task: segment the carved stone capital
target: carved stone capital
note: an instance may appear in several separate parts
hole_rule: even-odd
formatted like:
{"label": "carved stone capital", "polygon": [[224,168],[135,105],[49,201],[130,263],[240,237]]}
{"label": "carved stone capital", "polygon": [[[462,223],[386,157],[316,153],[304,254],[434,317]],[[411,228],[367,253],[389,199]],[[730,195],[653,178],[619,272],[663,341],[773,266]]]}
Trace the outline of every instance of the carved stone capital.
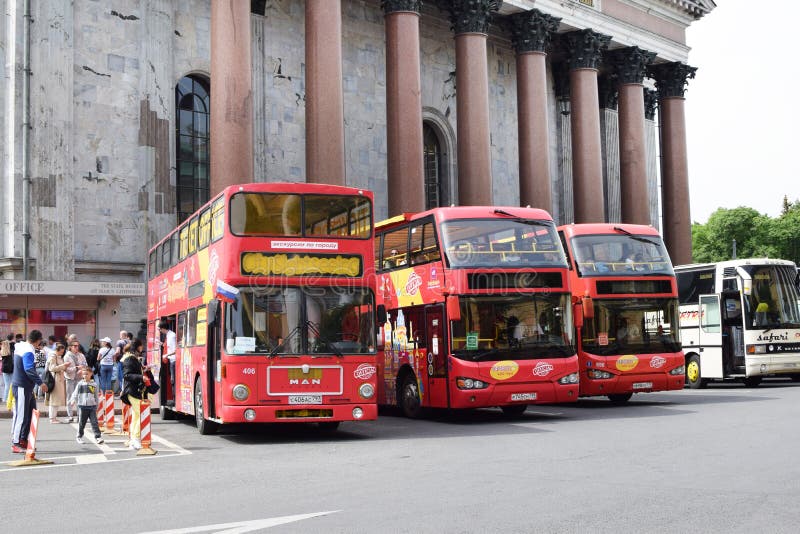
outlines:
{"label": "carved stone capital", "polygon": [[618,49],[604,53],[604,63],[610,66],[613,70],[617,78],[619,84],[642,84],[647,72],[647,67],[651,64],[657,54],[634,46]]}
{"label": "carved stone capital", "polygon": [[546,52],[550,45],[553,33],[557,30],[561,19],[551,16],[534,9],[527,12],[518,13],[511,16],[512,40],[515,50],[518,54],[528,52]]}
{"label": "carved stone capital", "polygon": [[652,89],[644,88],[644,97],[645,119],[651,121],[655,119],[655,114],[658,104],[658,92]]}
{"label": "carved stone capital", "polygon": [[568,61],[570,70],[585,68],[590,68],[597,69],[602,56],[603,51],[607,49],[611,36],[606,35],[595,32],[589,29],[574,31],[563,34],[563,42],[566,48],[568,55]]}
{"label": "carved stone capital", "polygon": [[422,6],[422,0],[381,0],[381,6],[385,15],[397,12],[413,12],[419,14]]}
{"label": "carved stone capital", "polygon": [[671,62],[648,66],[648,72],[651,77],[655,79],[656,87],[660,98],[675,97],[683,97],[689,80],[694,78],[697,68],[678,62]]}
{"label": "carved stone capital", "polygon": [[598,89],[599,107],[602,109],[610,109],[614,110],[618,109],[619,94],[616,76],[608,75],[598,77]]}
{"label": "carved stone capital", "polygon": [[502,0],[450,0],[446,7],[450,10],[450,16],[451,28],[456,35],[464,33],[488,33],[488,31],[492,15],[498,11],[502,4]]}

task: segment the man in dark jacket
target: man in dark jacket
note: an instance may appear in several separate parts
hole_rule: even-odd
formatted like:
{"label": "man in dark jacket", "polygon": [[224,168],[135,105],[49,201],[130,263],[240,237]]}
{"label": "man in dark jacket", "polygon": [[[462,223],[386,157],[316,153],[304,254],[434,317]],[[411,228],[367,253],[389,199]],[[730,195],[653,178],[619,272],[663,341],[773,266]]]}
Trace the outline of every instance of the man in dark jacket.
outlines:
{"label": "man in dark jacket", "polygon": [[36,371],[35,364],[35,351],[41,348],[43,341],[42,333],[38,330],[33,330],[29,333],[27,342],[19,341],[15,343],[14,360],[14,367],[12,379],[12,389],[15,399],[12,422],[12,453],[24,453],[27,445],[33,411],[36,407],[36,399],[33,393],[34,386],[40,386],[41,390],[46,393],[48,389]]}

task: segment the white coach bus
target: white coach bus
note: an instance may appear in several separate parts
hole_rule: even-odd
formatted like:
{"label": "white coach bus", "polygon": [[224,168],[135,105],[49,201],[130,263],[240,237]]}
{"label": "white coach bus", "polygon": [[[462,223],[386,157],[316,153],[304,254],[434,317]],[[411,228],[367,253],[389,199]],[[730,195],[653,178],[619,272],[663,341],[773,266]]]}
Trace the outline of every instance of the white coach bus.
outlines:
{"label": "white coach bus", "polygon": [[772,259],[742,259],[705,264],[694,264],[675,267],[679,292],[681,337],[686,360],[686,382],[692,388],[702,388],[712,379],[729,379],[740,380],[750,387],[758,386],[764,376],[789,377],[796,381],[800,380],[800,277],[794,262]]}

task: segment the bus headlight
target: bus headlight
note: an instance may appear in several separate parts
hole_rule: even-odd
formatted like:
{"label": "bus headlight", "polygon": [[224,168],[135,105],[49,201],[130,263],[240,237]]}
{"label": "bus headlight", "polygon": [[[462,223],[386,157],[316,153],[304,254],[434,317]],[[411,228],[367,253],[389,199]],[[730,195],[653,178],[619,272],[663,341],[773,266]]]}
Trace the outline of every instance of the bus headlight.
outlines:
{"label": "bus headlight", "polygon": [[588,377],[592,379],[608,379],[613,378],[613,374],[607,371],[600,370],[594,369],[589,369],[587,372]]}
{"label": "bus headlight", "polygon": [[746,350],[747,354],[763,354],[767,353],[767,346],[765,345],[747,345]]}
{"label": "bus headlight", "polygon": [[246,385],[242,384],[238,384],[232,389],[232,394],[235,400],[240,401],[244,401],[248,398],[250,393],[249,389]]}
{"label": "bus headlight", "polygon": [[566,385],[567,384],[575,384],[579,383],[579,377],[578,373],[573,373],[563,377],[558,380],[558,383]]}
{"label": "bus headlight", "polygon": [[370,399],[374,395],[375,389],[373,385],[369,383],[363,383],[359,388],[359,394],[362,398],[366,399]]}
{"label": "bus headlight", "polygon": [[481,380],[463,377],[456,377],[456,384],[459,389],[466,390],[479,389],[483,389],[487,388],[489,384]]}
{"label": "bus headlight", "polygon": [[685,373],[685,365],[684,367],[683,365],[669,371],[670,376],[671,375],[684,375]]}

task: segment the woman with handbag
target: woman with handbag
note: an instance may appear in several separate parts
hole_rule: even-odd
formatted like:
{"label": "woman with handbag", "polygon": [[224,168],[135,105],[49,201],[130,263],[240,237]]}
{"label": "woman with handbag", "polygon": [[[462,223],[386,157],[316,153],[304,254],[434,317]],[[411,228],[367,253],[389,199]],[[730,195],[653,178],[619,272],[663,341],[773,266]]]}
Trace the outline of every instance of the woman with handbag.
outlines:
{"label": "woman with handbag", "polygon": [[66,407],[66,386],[64,372],[72,363],[63,361],[66,348],[62,343],[57,343],[55,352],[47,363],[47,370],[55,376],[55,385],[53,389],[45,394],[45,405],[48,406],[50,423],[62,423],[57,418],[58,411],[59,407]]}
{"label": "woman with handbag", "polygon": [[141,400],[145,398],[147,393],[143,375],[144,371],[138,355],[141,351],[142,341],[137,339],[125,346],[121,362],[123,367],[123,379],[124,387],[120,396],[122,402],[131,406],[131,421],[129,426],[130,438],[130,449],[141,449],[140,435],[141,431]]}
{"label": "woman with handbag", "polygon": [[2,404],[5,404],[10,393],[11,389],[13,370],[13,355],[11,351],[9,340],[3,340],[0,344],[0,356],[2,359],[2,371],[4,386],[2,398]]}

